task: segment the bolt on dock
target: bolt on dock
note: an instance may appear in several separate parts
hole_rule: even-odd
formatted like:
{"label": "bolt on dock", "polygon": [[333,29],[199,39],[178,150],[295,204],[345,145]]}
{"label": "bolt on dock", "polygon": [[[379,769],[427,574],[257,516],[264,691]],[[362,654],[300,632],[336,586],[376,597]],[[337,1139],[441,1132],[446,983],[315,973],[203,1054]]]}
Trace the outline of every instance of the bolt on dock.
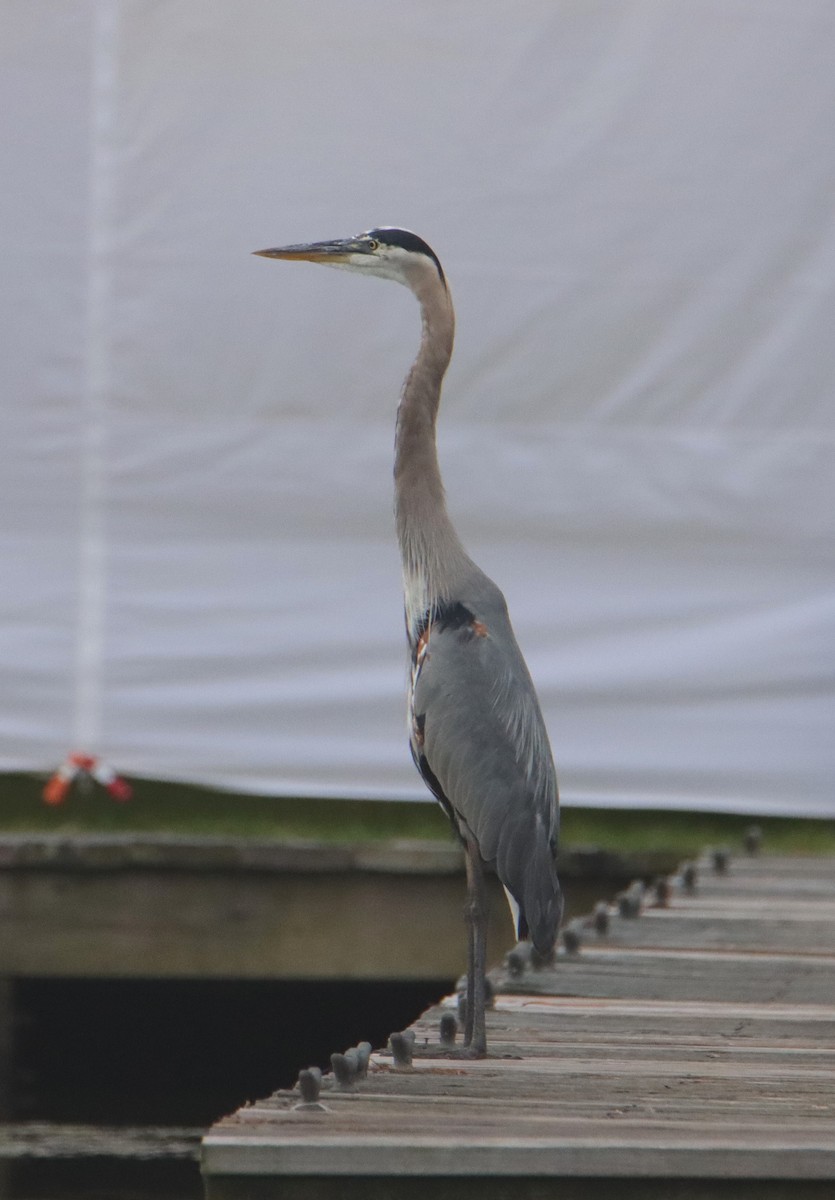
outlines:
{"label": "bolt on dock", "polygon": [[203,1169],[208,1200],[313,1200],[427,1196],[437,1200],[590,1200],[597,1197],[643,1200],[822,1200],[835,1192],[835,860],[820,858],[778,858],[755,854],[735,860],[718,850],[649,889],[638,883],[565,930],[555,962],[537,965],[523,945],[490,974],[495,996],[488,1026],[489,1057],[475,1062],[454,1057],[457,996],[447,997],[381,1050],[335,1052],[331,1075],[307,1074],[295,1089],[278,1092],[216,1123],[203,1140]]}

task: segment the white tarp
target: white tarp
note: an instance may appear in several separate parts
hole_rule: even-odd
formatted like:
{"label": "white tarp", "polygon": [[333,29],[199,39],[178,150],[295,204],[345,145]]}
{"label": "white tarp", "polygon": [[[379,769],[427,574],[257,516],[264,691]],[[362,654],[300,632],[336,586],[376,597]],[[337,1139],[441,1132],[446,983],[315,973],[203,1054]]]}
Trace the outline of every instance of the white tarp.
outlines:
{"label": "white tarp", "polygon": [[422,233],[442,256],[457,304],[459,332],[438,437],[451,511],[472,554],[503,588],[544,704],[566,801],[835,815],[835,587],[835,7],[830,0],[416,0],[400,3],[288,0],[4,0],[0,1],[1,529],[0,768],[51,770],[71,748],[103,754],[122,772],[288,794],[422,796],[406,751],[404,713],[405,653],[391,506],[391,454],[396,394],[418,340],[418,310],[405,288],[251,257],[251,249],[399,223]]}

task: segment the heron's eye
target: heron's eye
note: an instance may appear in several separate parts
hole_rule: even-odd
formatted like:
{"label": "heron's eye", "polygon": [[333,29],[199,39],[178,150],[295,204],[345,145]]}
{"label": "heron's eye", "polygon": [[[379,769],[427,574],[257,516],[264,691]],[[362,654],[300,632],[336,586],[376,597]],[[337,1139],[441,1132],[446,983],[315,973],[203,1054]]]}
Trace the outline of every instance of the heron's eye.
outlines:
{"label": "heron's eye", "polygon": [[368,249],[372,252],[376,251],[379,247],[379,242],[373,238],[369,238],[367,241]]}

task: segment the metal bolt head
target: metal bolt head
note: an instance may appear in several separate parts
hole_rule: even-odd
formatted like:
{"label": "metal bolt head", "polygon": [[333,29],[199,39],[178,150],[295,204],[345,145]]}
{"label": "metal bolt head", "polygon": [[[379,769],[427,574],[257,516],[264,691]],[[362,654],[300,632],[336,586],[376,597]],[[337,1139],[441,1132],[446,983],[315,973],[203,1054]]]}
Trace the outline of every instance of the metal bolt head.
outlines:
{"label": "metal bolt head", "polygon": [[685,862],[681,868],[680,876],[683,889],[689,894],[693,894],[696,890],[698,879],[698,868],[694,862]]}
{"label": "metal bolt head", "polygon": [[575,955],[579,953],[582,943],[582,936],[580,924],[576,921],[572,921],[562,929],[562,938],[565,949],[568,954]]}
{"label": "metal bolt head", "polygon": [[357,1072],[357,1079],[363,1079],[367,1078],[371,1052],[372,1052],[371,1042],[364,1041],[359,1043],[355,1050],[358,1065]]}
{"label": "metal bolt head", "polygon": [[524,973],[529,955],[517,946],[506,954],[505,959],[505,965],[510,976],[514,978],[520,978]]}
{"label": "metal bolt head", "polygon": [[334,1077],[335,1087],[339,1090],[353,1090],[357,1075],[357,1062],[356,1055],[351,1056],[350,1052],[345,1054],[335,1053],[330,1056],[331,1065]]}
{"label": "metal bolt head", "polygon": [[467,995],[466,990],[462,989],[457,993],[457,1010],[458,1020],[461,1026],[466,1025],[467,1015]]}
{"label": "metal bolt head", "polygon": [[717,847],[712,851],[711,858],[713,868],[716,874],[721,875],[727,875],[730,857],[730,853],[728,847]]}
{"label": "metal bolt head", "polygon": [[318,1101],[321,1089],[322,1073],[318,1066],[300,1070],[298,1078],[298,1087],[304,1103],[314,1103]]}
{"label": "metal bolt head", "polygon": [[646,891],[646,887],[642,880],[636,878],[629,886],[628,891],[639,904],[643,903],[644,898]]}
{"label": "metal bolt head", "polygon": [[639,889],[633,884],[627,889],[619,893],[617,897],[618,912],[621,918],[628,919],[635,919],[640,916],[643,897],[643,884]]}
{"label": "metal bolt head", "polygon": [[610,923],[610,915],[609,906],[606,901],[600,901],[595,906],[592,915],[592,923],[597,935],[602,937],[608,934]]}
{"label": "metal bolt head", "polygon": [[449,1048],[454,1047],[458,1031],[458,1023],[454,1014],[450,1012],[442,1014],[440,1021],[440,1045],[445,1048]]}
{"label": "metal bolt head", "polygon": [[749,855],[755,855],[759,853],[762,845],[763,831],[759,825],[754,824],[748,827],[744,835],[744,843],[746,851]]}
{"label": "metal bolt head", "polygon": [[310,1067],[299,1072],[297,1085],[302,1098],[300,1102],[293,1107],[297,1110],[315,1112],[325,1112],[329,1110],[319,1101],[322,1081],[322,1071],[317,1067]]}
{"label": "metal bolt head", "polygon": [[389,1040],[389,1044],[394,1060],[394,1066],[401,1069],[410,1067],[412,1063],[414,1039],[414,1034],[409,1031],[391,1033]]}

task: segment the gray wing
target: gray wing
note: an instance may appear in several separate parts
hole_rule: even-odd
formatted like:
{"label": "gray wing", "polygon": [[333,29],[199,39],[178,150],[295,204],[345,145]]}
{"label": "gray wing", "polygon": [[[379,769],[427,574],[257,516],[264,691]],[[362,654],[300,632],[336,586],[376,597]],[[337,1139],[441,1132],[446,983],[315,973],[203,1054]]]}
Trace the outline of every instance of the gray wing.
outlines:
{"label": "gray wing", "polygon": [[498,588],[481,573],[460,599],[440,606],[414,648],[411,702],[411,743],[413,756],[424,778],[459,829],[463,821],[476,839],[483,859],[493,867],[520,908],[520,936],[528,929],[538,949],[547,952],[552,948],[562,908],[555,863],[558,828],[558,801],[556,775],[548,739],[534,687],[512,631],[504,598]]}

